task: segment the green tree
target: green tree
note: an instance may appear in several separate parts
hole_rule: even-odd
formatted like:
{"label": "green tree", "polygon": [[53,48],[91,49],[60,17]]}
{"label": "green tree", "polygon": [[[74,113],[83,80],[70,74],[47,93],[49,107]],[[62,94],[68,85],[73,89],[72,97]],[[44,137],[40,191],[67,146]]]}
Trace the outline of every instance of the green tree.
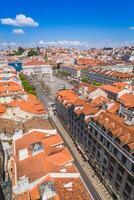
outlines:
{"label": "green tree", "polygon": [[37,46],[37,51],[40,55],[40,48],[41,47]]}
{"label": "green tree", "polygon": [[65,71],[61,71],[61,75],[63,76],[67,76],[66,77],[71,75],[69,72]]}
{"label": "green tree", "polygon": [[28,57],[35,56],[39,55],[39,54],[36,50],[32,49],[30,51],[29,49],[28,56]]}
{"label": "green tree", "polygon": [[17,55],[18,53],[18,55],[22,55],[24,53],[25,49],[21,47],[18,47]]}
{"label": "green tree", "polygon": [[102,83],[95,81],[94,81],[91,83],[95,86],[101,86],[102,84]]}
{"label": "green tree", "polygon": [[82,77],[81,81],[84,82],[88,82],[88,80],[89,82],[88,77]]}

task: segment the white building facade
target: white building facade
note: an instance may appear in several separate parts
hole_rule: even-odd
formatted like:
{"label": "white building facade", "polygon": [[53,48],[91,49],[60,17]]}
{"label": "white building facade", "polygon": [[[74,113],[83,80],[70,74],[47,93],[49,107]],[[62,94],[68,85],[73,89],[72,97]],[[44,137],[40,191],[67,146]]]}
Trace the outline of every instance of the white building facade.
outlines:
{"label": "white building facade", "polygon": [[33,75],[31,74],[39,76],[48,80],[52,80],[52,66],[50,65],[46,65],[45,63],[41,62],[34,62],[36,63],[32,62],[26,62],[28,63],[24,63],[23,67],[22,65],[23,71],[23,73],[26,75]]}

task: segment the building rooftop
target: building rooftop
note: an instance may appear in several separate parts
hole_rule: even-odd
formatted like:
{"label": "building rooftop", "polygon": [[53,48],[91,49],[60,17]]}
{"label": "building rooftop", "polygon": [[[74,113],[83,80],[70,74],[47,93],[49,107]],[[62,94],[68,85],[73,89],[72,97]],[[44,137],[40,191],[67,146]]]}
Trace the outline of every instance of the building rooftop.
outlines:
{"label": "building rooftop", "polygon": [[[29,192],[31,200],[35,200],[36,198],[40,198],[44,195],[52,198],[53,199],[57,199],[57,198],[62,200],[64,195],[64,199],[68,199],[68,197],[75,199],[81,199],[84,195],[86,199],[90,200],[90,197],[81,179],[77,169],[73,163],[73,159],[69,151],[64,145],[64,143],[60,135],[55,132],[48,130],[30,130],[30,131],[20,136],[14,137],[14,149],[13,176],[13,186],[14,196],[16,193],[16,187],[21,190],[21,183],[24,184],[23,181],[28,181],[27,183],[31,185]],[[25,190],[18,195],[17,200],[22,200],[22,199],[26,200],[27,195]],[[63,193],[66,191],[66,194]]]}
{"label": "building rooftop", "polygon": [[119,101],[127,107],[132,108],[134,107],[134,95],[129,93],[127,93],[123,94],[123,95],[119,97]]}
{"label": "building rooftop", "polygon": [[37,65],[35,66],[43,65],[47,65],[47,63],[43,60],[31,60],[24,62],[23,66],[30,66]]}

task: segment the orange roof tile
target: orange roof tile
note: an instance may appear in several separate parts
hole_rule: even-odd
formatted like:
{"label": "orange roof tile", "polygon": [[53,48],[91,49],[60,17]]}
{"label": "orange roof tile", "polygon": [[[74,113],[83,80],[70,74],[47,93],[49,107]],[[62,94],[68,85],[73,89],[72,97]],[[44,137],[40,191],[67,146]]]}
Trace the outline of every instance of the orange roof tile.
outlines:
{"label": "orange roof tile", "polygon": [[127,107],[134,107],[134,95],[132,94],[126,93],[120,97],[119,98],[120,101]]}
{"label": "orange roof tile", "polygon": [[26,62],[22,65],[25,66],[30,66],[37,65],[35,66],[42,65],[46,65],[46,62],[43,60],[30,60]]}
{"label": "orange roof tile", "polygon": [[119,103],[115,102],[108,110],[108,112],[112,113],[112,114],[116,113],[119,109],[120,106]]}
{"label": "orange roof tile", "polygon": [[111,85],[104,85],[99,87],[102,89],[113,93],[117,93],[116,94],[120,92],[122,89],[120,89]]}
{"label": "orange roof tile", "polygon": [[93,104],[102,105],[100,104],[105,103],[109,101],[109,99],[103,96],[99,96],[94,99],[92,101]]}
{"label": "orange roof tile", "polygon": [[[94,120],[97,121],[108,130],[112,133],[113,137],[118,137],[118,138],[124,146],[124,144],[128,144],[127,145],[134,142],[134,133],[133,135],[134,126],[130,128],[131,127],[126,126],[123,122],[124,122],[123,119],[122,119],[117,115],[105,112],[101,112],[97,117],[94,117]],[[130,149],[134,147],[130,145],[129,146]]]}

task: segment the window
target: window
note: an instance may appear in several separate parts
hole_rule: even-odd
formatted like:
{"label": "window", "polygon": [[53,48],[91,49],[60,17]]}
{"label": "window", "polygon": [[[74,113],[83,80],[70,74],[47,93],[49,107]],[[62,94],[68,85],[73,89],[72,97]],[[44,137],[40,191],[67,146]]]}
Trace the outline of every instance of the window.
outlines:
{"label": "window", "polygon": [[122,166],[119,166],[118,170],[123,174],[124,172],[124,170]]}
{"label": "window", "polygon": [[96,146],[97,143],[95,139],[93,139],[93,142]]}
{"label": "window", "polygon": [[88,139],[88,146],[91,146],[91,143]]}
{"label": "window", "polygon": [[113,150],[114,155],[117,155],[118,151],[114,146],[114,152]]}
{"label": "window", "polygon": [[28,150],[26,148],[24,149],[19,150],[19,159],[20,161],[26,159],[28,156]]}
{"label": "window", "polygon": [[133,185],[134,185],[134,177],[133,177],[128,174],[127,179],[129,182],[130,183]]}
{"label": "window", "polygon": [[122,175],[121,177],[117,172],[117,177],[116,175],[117,180],[121,183],[122,179]]}
{"label": "window", "polygon": [[92,149],[92,151],[95,155],[96,149],[94,145],[93,144]]}
{"label": "window", "polygon": [[42,144],[39,142],[37,142],[31,145],[32,149],[32,153],[35,154],[41,151],[42,151]]}
{"label": "window", "polygon": [[126,163],[127,159],[124,155],[122,155],[122,159],[121,159],[124,164]]}
{"label": "window", "polygon": [[131,169],[132,172],[134,172],[134,164],[132,164]]}
{"label": "window", "polygon": [[104,158],[103,162],[105,166],[107,164],[107,160]]}
{"label": "window", "polygon": [[108,174],[108,177],[111,182],[112,179],[112,175],[110,174]]}
{"label": "window", "polygon": [[100,158],[100,152],[98,150],[97,155],[97,157]]}
{"label": "window", "polygon": [[108,140],[106,144],[107,148],[111,147],[110,146],[110,142]]}
{"label": "window", "polygon": [[101,134],[100,141],[103,142],[103,136]]}
{"label": "window", "polygon": [[111,158],[111,163],[114,164],[115,164],[115,160],[112,156]]}
{"label": "window", "polygon": [[99,131],[95,130],[95,136],[97,137],[98,132]]}
{"label": "window", "polygon": [[115,186],[115,188],[118,192],[119,188],[119,185],[116,181]]}
{"label": "window", "polygon": [[111,164],[109,169],[112,174],[114,169],[113,167],[113,165],[112,167]]}
{"label": "window", "polygon": [[124,200],[128,200],[129,198],[129,197],[124,191],[123,194]]}
{"label": "window", "polygon": [[129,183],[126,183],[125,188],[125,189],[129,195],[131,193],[132,189],[128,184]]}

